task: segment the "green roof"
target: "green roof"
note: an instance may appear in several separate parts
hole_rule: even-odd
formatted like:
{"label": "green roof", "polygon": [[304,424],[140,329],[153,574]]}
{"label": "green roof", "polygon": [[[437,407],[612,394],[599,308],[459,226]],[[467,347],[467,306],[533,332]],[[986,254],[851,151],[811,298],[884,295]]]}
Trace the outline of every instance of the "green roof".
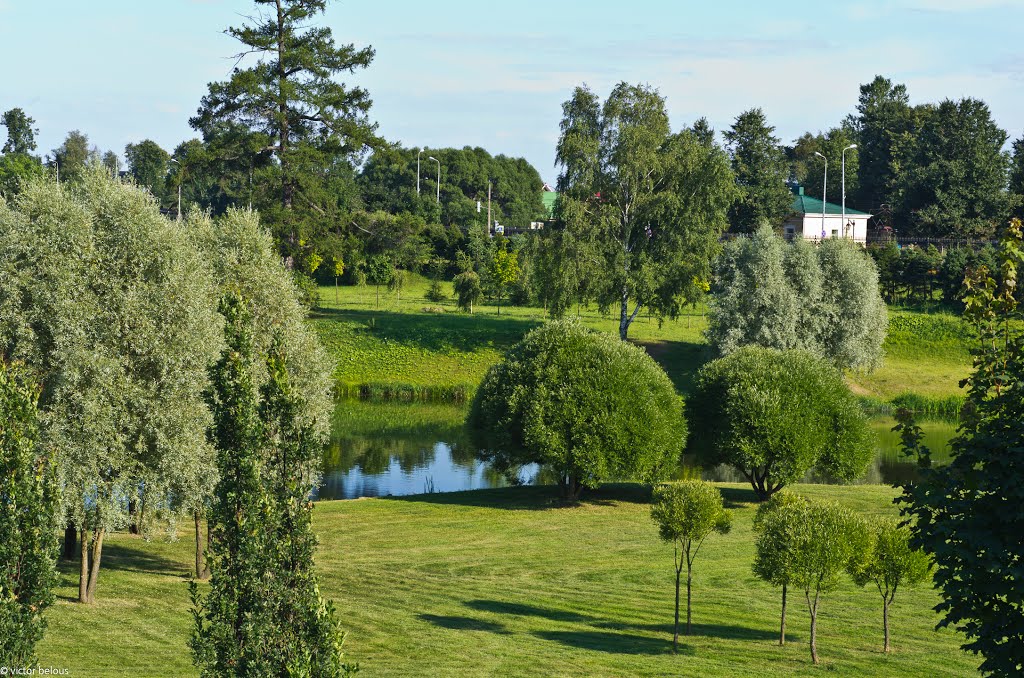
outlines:
{"label": "green roof", "polygon": [[552,216],[553,218],[555,205],[559,194],[554,191],[542,191],[542,201],[550,219]]}
{"label": "green roof", "polygon": [[[842,206],[827,202],[823,203],[822,200],[808,196],[803,194],[803,187],[797,187],[794,191],[793,201],[791,207],[792,211],[799,214],[822,214],[822,206],[824,205],[824,215],[837,215],[841,216],[843,212]],[[845,213],[849,215],[872,216],[868,213],[856,210],[846,206]]]}

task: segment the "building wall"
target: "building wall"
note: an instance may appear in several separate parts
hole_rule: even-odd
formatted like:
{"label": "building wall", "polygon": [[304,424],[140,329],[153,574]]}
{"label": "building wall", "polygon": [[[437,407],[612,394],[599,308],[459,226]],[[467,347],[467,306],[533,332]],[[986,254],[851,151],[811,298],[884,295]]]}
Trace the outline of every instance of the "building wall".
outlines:
{"label": "building wall", "polygon": [[[841,215],[826,215],[824,221],[825,237],[851,237],[854,241],[862,244],[866,243],[868,215],[857,216],[847,215],[846,221],[851,224],[844,235],[843,228],[843,220]],[[793,226],[796,233],[801,234],[804,239],[815,241],[822,239],[822,215],[803,214],[802,222],[799,218],[787,222],[786,226]]]}

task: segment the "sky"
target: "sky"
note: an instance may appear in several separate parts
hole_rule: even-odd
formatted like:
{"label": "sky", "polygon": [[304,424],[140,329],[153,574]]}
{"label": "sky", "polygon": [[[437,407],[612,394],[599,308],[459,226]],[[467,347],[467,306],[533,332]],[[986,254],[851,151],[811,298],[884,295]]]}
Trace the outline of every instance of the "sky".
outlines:
{"label": "sky", "polygon": [[[342,79],[368,89],[374,102],[371,114],[384,138],[411,147],[481,146],[492,153],[526,157],[550,183],[558,177],[553,158],[562,106],[574,87],[586,83],[603,98],[619,81],[650,84],[664,94],[674,130],[705,116],[717,131],[725,130],[742,111],[761,106],[782,142],[835,126],[856,107],[859,86],[880,74],[907,85],[912,104],[976,96],[990,105],[995,121],[1015,139],[1024,134],[1024,0],[870,0],[850,1],[630,0],[560,0],[495,3],[458,0],[371,2],[334,1],[322,19],[340,44],[372,45],[377,55],[369,68]],[[19,106],[37,121],[39,154],[49,154],[73,128],[84,132],[99,149],[123,151],[125,144],[151,138],[168,150],[196,134],[187,125],[210,81],[227,79],[239,45],[222,30],[243,23],[254,3],[241,0],[0,0],[0,111]]]}

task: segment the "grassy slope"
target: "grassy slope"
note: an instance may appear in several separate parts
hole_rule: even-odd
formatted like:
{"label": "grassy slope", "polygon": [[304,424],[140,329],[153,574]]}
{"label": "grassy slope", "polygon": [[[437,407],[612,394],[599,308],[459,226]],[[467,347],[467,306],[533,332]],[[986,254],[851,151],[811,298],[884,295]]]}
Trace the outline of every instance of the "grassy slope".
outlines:
{"label": "grassy slope", "polygon": [[[738,485],[724,485],[724,492],[736,514],[733,533],[708,538],[695,567],[695,636],[683,639],[681,656],[671,656],[672,550],[658,541],[645,499],[635,487],[610,488],[569,509],[552,504],[550,488],[521,488],[405,498],[319,503],[313,521],[321,540],[318,564],[323,594],[334,600],[347,631],[349,659],[360,662],[366,675],[418,676],[559,675],[789,675],[814,673],[807,650],[808,616],[800,596],[791,596],[788,646],[776,646],[778,592],[752,577],[751,493]],[[97,606],[87,608],[65,600],[74,593],[74,574],[66,570],[58,602],[49,615],[50,629],[40,648],[41,664],[70,668],[73,676],[176,676],[193,674],[185,645],[189,623],[186,575],[192,555],[189,539],[172,544],[142,541],[119,533],[106,548]],[[900,591],[893,611],[894,654],[881,654],[880,596],[844,581],[839,590],[824,597],[819,625],[819,653],[836,675],[968,675],[978,663],[957,649],[960,639],[950,631],[934,632],[936,593],[928,588]],[[801,486],[806,495],[830,495],[865,514],[892,513],[892,488]]]}
{"label": "grassy slope", "polygon": [[[342,385],[350,387],[368,383],[386,383],[425,387],[434,386],[474,388],[490,365],[523,334],[546,319],[542,309],[505,307],[498,317],[495,306],[479,306],[473,316],[458,312],[450,299],[440,305],[423,299],[429,283],[414,275],[401,300],[382,290],[380,308],[376,308],[374,289],[349,287],[321,289],[325,307],[314,322],[325,344],[339,360],[336,376]],[[958,318],[947,314],[927,314],[893,309],[884,365],[870,374],[850,374],[853,387],[860,394],[889,399],[904,392],[912,392],[935,398],[959,393],[957,382],[969,372],[970,359]],[[632,339],[641,344],[661,363],[682,393],[687,391],[694,372],[712,356],[702,336],[706,324],[702,309],[695,309],[677,320],[661,324],[644,317],[638,318],[629,332]],[[590,309],[584,309],[581,320],[591,327],[617,333],[617,320]],[[445,309],[444,313],[424,311],[429,307]]]}

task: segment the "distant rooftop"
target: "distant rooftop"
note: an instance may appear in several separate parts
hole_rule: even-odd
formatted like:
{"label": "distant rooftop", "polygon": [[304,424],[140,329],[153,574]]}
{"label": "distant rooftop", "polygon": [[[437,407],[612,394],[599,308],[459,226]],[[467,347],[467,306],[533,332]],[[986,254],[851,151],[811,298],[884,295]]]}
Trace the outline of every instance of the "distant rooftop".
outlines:
{"label": "distant rooftop", "polygon": [[[843,212],[842,206],[811,197],[804,194],[804,190],[802,186],[796,186],[791,189],[794,193],[793,200],[791,207],[792,211],[798,214],[822,214],[822,207],[824,204],[824,215],[836,215],[841,216]],[[869,213],[855,210],[847,206],[844,212],[848,215],[871,216]]]}
{"label": "distant rooftop", "polygon": [[553,217],[555,204],[559,194],[555,191],[545,190],[542,194],[542,200],[545,208],[548,214],[549,218]]}

